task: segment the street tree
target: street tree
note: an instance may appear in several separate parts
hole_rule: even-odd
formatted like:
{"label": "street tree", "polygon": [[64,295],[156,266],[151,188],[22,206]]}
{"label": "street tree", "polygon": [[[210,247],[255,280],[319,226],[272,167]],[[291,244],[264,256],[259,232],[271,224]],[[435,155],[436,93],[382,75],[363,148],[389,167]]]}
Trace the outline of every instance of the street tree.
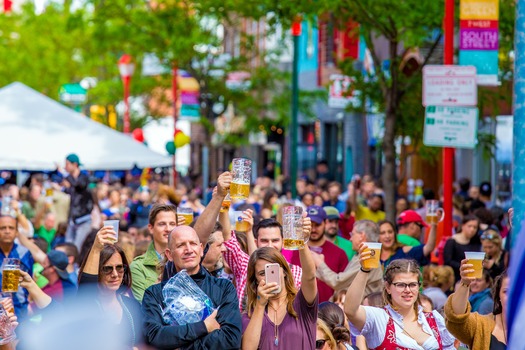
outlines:
{"label": "street tree", "polygon": [[[418,152],[429,152],[435,154],[437,149],[426,148],[421,145],[424,110],[421,104],[421,92],[422,68],[429,63],[442,64],[442,52],[440,48],[443,39],[441,31],[444,11],[444,1],[431,1],[409,0],[402,1],[384,0],[325,0],[320,12],[330,12],[337,25],[344,26],[351,20],[359,25],[357,34],[363,38],[369,51],[373,66],[373,73],[365,74],[351,63],[340,63],[344,73],[355,78],[355,89],[362,90],[363,102],[370,101],[375,111],[384,113],[384,135],[381,143],[384,159],[382,178],[385,194],[385,209],[388,219],[395,220],[395,199],[398,179],[396,162],[397,158],[395,142],[401,136],[409,136]],[[513,28],[511,11],[512,1],[502,0],[501,4],[503,16],[502,37],[505,42],[502,46],[507,53],[511,46],[507,43],[512,37]],[[504,96],[500,93],[493,103],[498,104]],[[367,103],[363,103],[361,108],[365,111]]]}

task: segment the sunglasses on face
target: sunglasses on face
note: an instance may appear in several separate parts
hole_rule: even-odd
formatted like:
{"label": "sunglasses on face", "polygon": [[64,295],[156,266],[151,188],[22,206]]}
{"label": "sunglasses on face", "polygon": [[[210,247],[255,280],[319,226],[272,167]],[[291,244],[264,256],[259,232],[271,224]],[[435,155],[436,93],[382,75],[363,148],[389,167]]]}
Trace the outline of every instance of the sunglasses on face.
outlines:
{"label": "sunglasses on face", "polygon": [[102,271],[105,275],[109,275],[113,272],[114,268],[119,275],[124,273],[127,267],[121,264],[119,265],[113,266],[107,265],[109,266],[104,266],[102,267]]}
{"label": "sunglasses on face", "polygon": [[322,349],[324,346],[327,340],[328,339],[318,339],[320,340],[316,340],[316,348],[314,349]]}

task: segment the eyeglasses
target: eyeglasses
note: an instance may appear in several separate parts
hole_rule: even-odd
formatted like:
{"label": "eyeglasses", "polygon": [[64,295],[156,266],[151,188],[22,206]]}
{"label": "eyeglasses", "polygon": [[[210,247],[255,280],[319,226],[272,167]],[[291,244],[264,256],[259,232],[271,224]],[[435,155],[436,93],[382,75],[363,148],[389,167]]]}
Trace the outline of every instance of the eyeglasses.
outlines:
{"label": "eyeglasses", "polygon": [[414,291],[418,289],[421,283],[417,282],[406,283],[402,282],[391,283],[394,285],[397,290],[397,291],[402,292],[408,287],[410,290]]}
{"label": "eyeglasses", "polygon": [[318,339],[320,340],[316,340],[316,348],[314,349],[321,349],[323,348],[325,344],[328,339]]}
{"label": "eyeglasses", "polygon": [[124,273],[126,270],[127,266],[120,264],[121,265],[111,266],[103,266],[102,268],[102,272],[107,275],[109,275],[113,272],[114,268],[119,275]]}

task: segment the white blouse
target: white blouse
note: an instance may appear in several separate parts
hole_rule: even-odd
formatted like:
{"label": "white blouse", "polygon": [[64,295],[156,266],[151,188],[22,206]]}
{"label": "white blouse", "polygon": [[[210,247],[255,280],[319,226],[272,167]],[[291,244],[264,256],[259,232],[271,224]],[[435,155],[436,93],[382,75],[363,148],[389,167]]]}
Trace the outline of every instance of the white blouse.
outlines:
{"label": "white blouse", "polygon": [[[388,313],[382,308],[364,306],[366,313],[366,321],[361,333],[350,322],[350,327],[351,331],[354,336],[361,335],[365,337],[367,344],[369,348],[375,348],[381,345],[386,335],[386,330],[389,319]],[[414,339],[405,334],[402,328],[397,324],[403,325],[403,318],[399,313],[392,309],[390,305],[385,306],[394,320],[395,334],[397,345],[406,348],[420,350],[428,350],[439,349],[439,345],[423,313],[423,308],[419,305],[418,316],[418,322],[422,327],[423,331],[430,335],[421,347]],[[434,310],[433,315],[439,330],[444,350],[455,350],[454,344],[455,338],[450,334],[446,328],[444,319],[438,312]]]}

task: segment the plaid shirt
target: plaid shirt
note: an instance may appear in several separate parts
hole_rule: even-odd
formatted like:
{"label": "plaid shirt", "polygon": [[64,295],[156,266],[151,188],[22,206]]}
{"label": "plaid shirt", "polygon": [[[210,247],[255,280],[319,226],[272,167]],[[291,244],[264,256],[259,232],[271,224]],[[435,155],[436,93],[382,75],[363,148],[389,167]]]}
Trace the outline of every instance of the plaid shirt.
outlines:
{"label": "plaid shirt", "polygon": [[[232,271],[234,276],[238,299],[239,299],[239,308],[242,310],[244,296],[246,292],[247,276],[248,264],[250,256],[242,250],[238,242],[234,231],[232,229],[232,238],[224,243],[227,252],[223,252],[223,256],[226,262]],[[301,267],[291,264],[289,264],[297,290],[301,287],[301,283],[302,271]]]}
{"label": "plaid shirt", "polygon": [[[4,258],[15,258],[20,259],[21,265],[21,270],[26,271],[31,277],[33,274],[33,267],[34,261],[32,256],[28,249],[23,246],[13,242],[13,246],[7,257],[0,249],[0,258],[2,262]],[[13,302],[16,314],[19,320],[24,318],[27,314],[28,302],[28,296],[29,294],[27,290],[21,287],[20,286],[16,293],[13,293]],[[0,275],[1,277],[1,270]]]}

